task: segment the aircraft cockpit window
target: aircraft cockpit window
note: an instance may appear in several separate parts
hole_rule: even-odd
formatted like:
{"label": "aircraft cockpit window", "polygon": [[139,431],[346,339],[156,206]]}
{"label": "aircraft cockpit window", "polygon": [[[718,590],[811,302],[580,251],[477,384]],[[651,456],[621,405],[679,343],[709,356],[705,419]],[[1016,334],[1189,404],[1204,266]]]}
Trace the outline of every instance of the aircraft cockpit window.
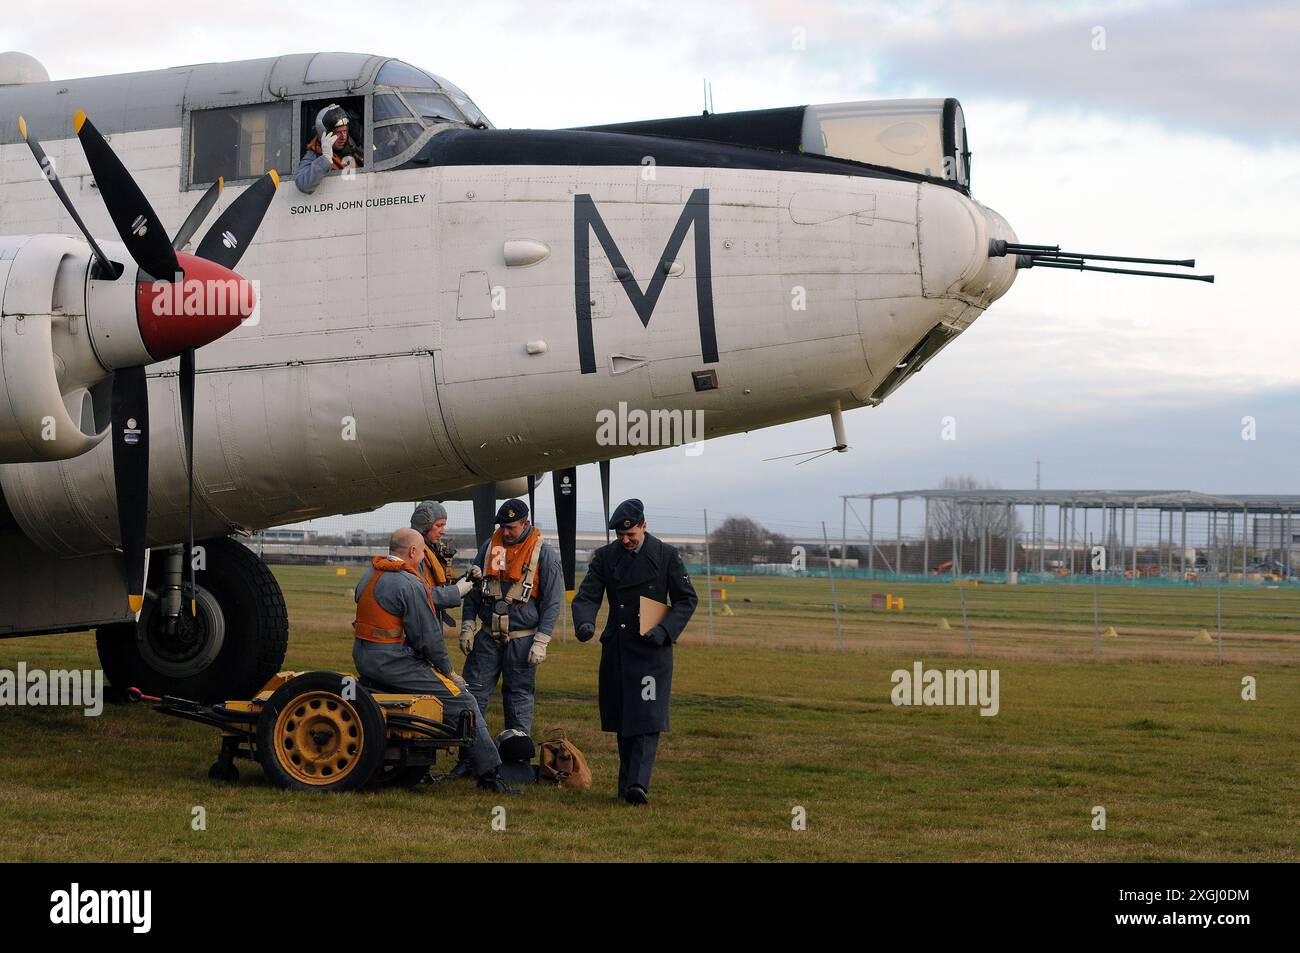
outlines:
{"label": "aircraft cockpit window", "polygon": [[469,124],[482,128],[494,128],[489,120],[465,93],[453,84],[441,77],[433,77],[441,87],[443,92],[452,100],[466,117]]}
{"label": "aircraft cockpit window", "polygon": [[372,105],[373,137],[370,168],[375,172],[395,168],[410,160],[434,135],[447,128],[468,126],[486,129],[493,127],[476,105],[458,87],[437,76],[398,60],[390,60],[382,66],[376,77]]}
{"label": "aircraft cockpit window", "polygon": [[465,122],[470,125],[481,128],[493,128],[492,124],[467,95],[454,84],[439,76],[432,74],[399,60],[389,60],[378,72],[375,81],[376,87],[389,87],[407,91],[414,90],[436,92],[450,100],[457,110],[453,115],[440,110],[437,114],[446,119]]}
{"label": "aircraft cockpit window", "polygon": [[412,112],[397,94],[391,92],[376,94],[374,98],[373,113],[373,118],[376,123],[389,120],[415,121]]}
{"label": "aircraft cockpit window", "polygon": [[227,182],[256,178],[273,169],[282,174],[291,174],[293,167],[294,151],[291,147],[292,133],[292,106],[286,102],[194,111],[191,115],[188,174],[190,188],[210,184],[223,176]]}
{"label": "aircraft cockpit window", "polygon": [[433,88],[438,85],[432,77],[424,71],[399,60],[389,60],[380,70],[375,80],[377,85],[404,87],[414,87]]}
{"label": "aircraft cockpit window", "polygon": [[429,92],[406,91],[403,95],[406,100],[418,113],[423,119],[433,122],[467,122],[467,119],[448,97],[439,93]]}

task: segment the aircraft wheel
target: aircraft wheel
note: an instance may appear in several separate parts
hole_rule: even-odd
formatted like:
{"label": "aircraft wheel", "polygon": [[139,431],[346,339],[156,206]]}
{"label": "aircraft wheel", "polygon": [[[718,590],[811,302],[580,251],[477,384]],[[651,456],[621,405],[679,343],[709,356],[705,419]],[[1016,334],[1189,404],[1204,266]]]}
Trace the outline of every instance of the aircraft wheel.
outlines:
{"label": "aircraft wheel", "polygon": [[364,786],[382,765],[386,740],[385,721],[377,703],[364,689],[350,699],[344,696],[344,677],[334,672],[311,672],[292,679],[277,689],[263,707],[257,723],[257,757],[269,780],[281,788],[318,791],[352,791]]}
{"label": "aircraft wheel", "polygon": [[158,597],[162,582],[163,559],[152,559],[148,593],[138,622],[102,626],[96,633],[97,650],[107,679],[114,688],[138,687],[148,694],[168,694],[208,702],[250,697],[283,666],[288,636],[287,612],[282,591],[267,565],[245,546],[228,538],[203,540],[206,566],[196,572],[196,616],[185,613],[171,626],[163,616]]}

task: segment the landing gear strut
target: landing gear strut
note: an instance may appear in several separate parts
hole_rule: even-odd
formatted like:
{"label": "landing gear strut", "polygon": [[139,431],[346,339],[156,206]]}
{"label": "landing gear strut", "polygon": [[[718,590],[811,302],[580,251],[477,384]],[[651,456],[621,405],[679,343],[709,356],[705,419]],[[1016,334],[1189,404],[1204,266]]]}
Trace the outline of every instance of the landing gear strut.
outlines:
{"label": "landing gear strut", "polygon": [[97,648],[107,679],[116,688],[137,687],[150,694],[184,696],[207,702],[249,696],[281,669],[287,647],[287,614],[282,592],[267,566],[253,552],[231,539],[203,540],[203,561],[196,571],[195,612],[190,615],[190,593],[182,580],[183,550],[170,551],[152,562],[146,600],[138,622],[108,625],[97,630]]}

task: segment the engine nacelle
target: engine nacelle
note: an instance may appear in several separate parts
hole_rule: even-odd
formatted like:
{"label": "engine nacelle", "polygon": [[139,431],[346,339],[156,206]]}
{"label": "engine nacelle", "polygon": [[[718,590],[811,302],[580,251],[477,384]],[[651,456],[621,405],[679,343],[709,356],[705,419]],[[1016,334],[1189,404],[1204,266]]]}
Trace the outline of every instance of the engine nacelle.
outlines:
{"label": "engine nacelle", "polygon": [[63,460],[85,453],[106,438],[109,422],[108,372],[97,360],[86,321],[85,290],[90,257],[85,243],[67,236],[45,235],[0,238],[0,288],[4,297],[0,319],[0,463]]}
{"label": "engine nacelle", "polygon": [[[177,256],[185,272],[183,282],[141,280],[132,265],[116,277],[98,276],[88,244],[72,236],[48,235],[0,237],[0,464],[64,460],[87,452],[104,439],[110,429],[112,372],[121,368],[154,364],[175,357],[189,347],[201,347],[237,326],[255,308],[251,285],[218,264],[188,255]],[[122,244],[102,243],[106,254],[119,264],[132,261]]]}

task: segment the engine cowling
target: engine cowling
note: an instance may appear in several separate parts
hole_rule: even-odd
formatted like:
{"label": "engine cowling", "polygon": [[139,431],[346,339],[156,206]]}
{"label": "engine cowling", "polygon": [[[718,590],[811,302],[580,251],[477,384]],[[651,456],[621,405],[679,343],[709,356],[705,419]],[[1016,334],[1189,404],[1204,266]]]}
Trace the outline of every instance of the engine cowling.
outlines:
{"label": "engine cowling", "polygon": [[86,323],[85,288],[90,257],[86,244],[64,235],[5,237],[0,244],[0,287],[3,291],[3,309],[0,318],[0,463],[67,459],[89,451],[106,437],[109,422],[106,380],[109,374],[96,359]]}
{"label": "engine cowling", "polygon": [[[109,435],[111,378],[115,369],[152,364],[175,357],[188,347],[199,347],[229,332],[253,311],[252,286],[218,264],[188,255],[177,255],[185,274],[183,283],[132,280],[133,271],[112,280],[95,277],[89,245],[71,236],[47,235],[0,237],[0,464],[64,460],[86,453]],[[131,262],[125,247],[118,243],[103,243],[104,252],[116,261]]]}

